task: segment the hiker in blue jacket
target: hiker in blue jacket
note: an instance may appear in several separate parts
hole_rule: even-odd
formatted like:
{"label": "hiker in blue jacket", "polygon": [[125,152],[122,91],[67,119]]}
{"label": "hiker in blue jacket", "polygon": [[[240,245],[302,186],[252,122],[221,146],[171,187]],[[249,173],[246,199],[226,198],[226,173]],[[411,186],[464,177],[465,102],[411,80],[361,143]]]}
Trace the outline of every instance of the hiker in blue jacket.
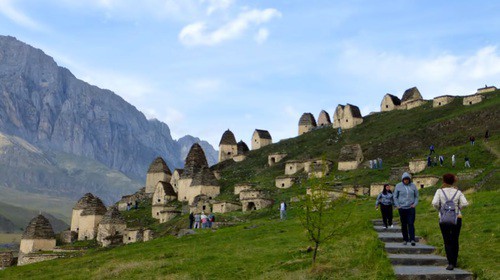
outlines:
{"label": "hiker in blue jacket", "polygon": [[410,173],[404,172],[402,176],[402,182],[398,183],[395,187],[394,196],[394,204],[398,210],[400,217],[402,233],[404,241],[404,246],[410,241],[412,246],[415,246],[415,231],[414,224],[416,213],[415,208],[418,203],[418,199],[419,195],[418,190],[415,185],[411,182],[411,178]]}

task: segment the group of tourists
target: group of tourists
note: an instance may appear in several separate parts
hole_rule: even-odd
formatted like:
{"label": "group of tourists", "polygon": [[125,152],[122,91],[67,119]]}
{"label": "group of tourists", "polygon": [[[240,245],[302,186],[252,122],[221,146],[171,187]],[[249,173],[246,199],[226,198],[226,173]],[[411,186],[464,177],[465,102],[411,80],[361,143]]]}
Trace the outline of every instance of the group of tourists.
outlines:
{"label": "group of tourists", "polygon": [[[456,186],[457,178],[454,174],[448,173],[443,175],[443,187],[437,190],[431,203],[433,207],[439,210],[439,224],[443,239],[448,263],[447,270],[453,270],[457,265],[459,246],[459,237],[462,224],[462,216],[461,209],[467,206],[468,202],[462,192]],[[402,176],[402,181],[396,185],[392,193],[390,184],[385,184],[383,190],[377,197],[375,205],[376,209],[380,207],[384,228],[393,227],[393,205],[397,209],[400,217],[401,227],[401,231],[404,245],[410,244],[416,247],[415,234],[415,229],[416,207],[419,201],[419,195],[417,187],[412,183],[410,174],[405,172]]]}
{"label": "group of tourists", "polygon": [[[436,152],[433,145],[431,145],[430,148],[430,152],[428,156],[427,157],[427,166],[430,167],[434,167],[438,165],[438,161],[440,166],[444,166],[445,158],[443,155],[438,155],[440,156],[435,155],[432,159],[431,154]],[[470,159],[467,155],[464,158],[464,165],[466,168],[470,168]],[[456,155],[452,153],[451,159],[451,163],[452,167],[456,167]]]}
{"label": "group of tourists", "polygon": [[212,228],[212,226],[215,221],[215,216],[212,212],[208,215],[207,215],[203,212],[194,214],[196,213],[191,212],[189,216],[189,220],[190,224],[189,225],[189,229],[196,229],[203,228],[201,229],[208,228]]}
{"label": "group of tourists", "polygon": [[370,169],[382,169],[382,159],[380,158],[376,158],[378,159],[369,160],[369,165]]}

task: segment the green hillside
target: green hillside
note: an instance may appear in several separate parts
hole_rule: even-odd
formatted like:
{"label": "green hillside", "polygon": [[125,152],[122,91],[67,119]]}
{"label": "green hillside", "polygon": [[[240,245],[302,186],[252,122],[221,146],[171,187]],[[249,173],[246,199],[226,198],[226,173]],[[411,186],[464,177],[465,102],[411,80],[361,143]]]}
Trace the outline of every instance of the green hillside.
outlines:
{"label": "green hillside", "polygon": [[[304,173],[300,183],[284,190],[274,188],[274,178],[284,174],[284,161],[293,159],[324,158],[332,160],[335,164],[332,173],[323,179],[330,185],[341,183],[368,186],[373,182],[388,182],[391,167],[405,166],[412,157],[423,158],[428,152],[428,145],[435,145],[437,154],[442,154],[446,157],[445,165],[429,168],[421,173],[441,175],[447,172],[471,174],[468,179],[459,182],[459,187],[463,189],[472,206],[465,209],[459,258],[459,267],[472,271],[478,279],[500,279],[500,269],[497,263],[500,250],[500,241],[497,233],[500,232],[499,160],[500,142],[500,96],[498,91],[481,103],[471,106],[462,106],[461,97],[448,105],[434,109],[430,103],[410,111],[395,111],[370,115],[365,118],[363,124],[337,137],[337,131],[331,128],[319,129],[294,138],[284,140],[249,153],[247,159],[238,163],[229,160],[212,167],[222,173],[220,199],[234,200],[233,187],[235,183],[254,182],[276,200],[287,199],[304,194],[308,183]],[[169,234],[187,227],[187,215],[160,225],[141,215],[150,215],[150,204],[142,203],[140,209],[125,213],[130,225],[150,225],[162,236],[152,241],[113,248],[93,248],[80,257],[50,261],[0,271],[1,279],[190,279],[357,279],[395,279],[383,246],[372,227],[371,220],[379,218],[380,212],[374,210],[374,198],[359,197],[350,201],[337,211],[343,215],[350,215],[340,234],[320,247],[317,264],[311,268],[311,253],[307,248],[311,245],[297,217],[302,208],[290,201],[288,220],[280,222],[277,206],[249,213],[236,212],[217,216],[218,221],[238,222],[235,226],[211,230],[197,230],[195,234],[178,238]],[[437,221],[437,213],[429,204],[437,187],[421,189],[421,201],[417,208],[416,231],[427,242],[440,248],[440,253],[444,255],[441,235]],[[384,169],[372,170],[366,168],[344,172],[336,171],[336,164],[342,145],[356,143],[362,146],[365,160],[380,157],[384,160]],[[287,153],[287,158],[272,167],[267,167],[267,155],[276,152]],[[472,168],[466,170],[462,163],[465,155],[471,159]],[[457,155],[457,166],[452,169],[450,159],[452,154]],[[471,134],[476,136],[476,143],[473,147],[467,140]],[[487,143],[483,138],[487,128],[491,136]]]}

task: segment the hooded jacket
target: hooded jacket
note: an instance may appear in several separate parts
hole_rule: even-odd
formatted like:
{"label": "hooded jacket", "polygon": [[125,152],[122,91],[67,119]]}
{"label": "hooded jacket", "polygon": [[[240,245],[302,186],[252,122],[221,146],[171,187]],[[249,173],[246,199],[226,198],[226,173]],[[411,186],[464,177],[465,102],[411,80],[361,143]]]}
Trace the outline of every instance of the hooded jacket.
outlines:
{"label": "hooded jacket", "polygon": [[[399,208],[406,209],[410,209],[413,204],[415,208],[418,203],[419,194],[418,190],[415,185],[411,181],[411,177],[409,173],[404,172],[402,176],[402,182],[398,183],[395,187],[394,194],[394,205]],[[406,178],[410,179],[409,185],[404,185],[403,180]]]}

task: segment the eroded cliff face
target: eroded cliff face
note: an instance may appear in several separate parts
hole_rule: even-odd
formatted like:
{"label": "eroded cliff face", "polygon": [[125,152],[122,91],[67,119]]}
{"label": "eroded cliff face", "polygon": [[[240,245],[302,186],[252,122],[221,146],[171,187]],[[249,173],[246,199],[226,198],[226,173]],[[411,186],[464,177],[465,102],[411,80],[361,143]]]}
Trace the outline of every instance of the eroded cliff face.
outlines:
{"label": "eroded cliff face", "polygon": [[[171,138],[169,126],[156,120],[147,120],[145,116],[133,106],[114,93],[88,84],[74,77],[69,70],[58,66],[53,59],[42,52],[12,37],[0,36],[0,131],[10,135],[14,135],[22,138],[45,151],[59,151],[86,157],[96,160],[113,169],[119,170],[134,179],[143,180],[149,165],[155,157],[162,156],[171,169],[182,167],[183,163],[181,151],[186,141],[177,142]],[[210,145],[204,145],[205,152],[209,155],[218,154]]]}

